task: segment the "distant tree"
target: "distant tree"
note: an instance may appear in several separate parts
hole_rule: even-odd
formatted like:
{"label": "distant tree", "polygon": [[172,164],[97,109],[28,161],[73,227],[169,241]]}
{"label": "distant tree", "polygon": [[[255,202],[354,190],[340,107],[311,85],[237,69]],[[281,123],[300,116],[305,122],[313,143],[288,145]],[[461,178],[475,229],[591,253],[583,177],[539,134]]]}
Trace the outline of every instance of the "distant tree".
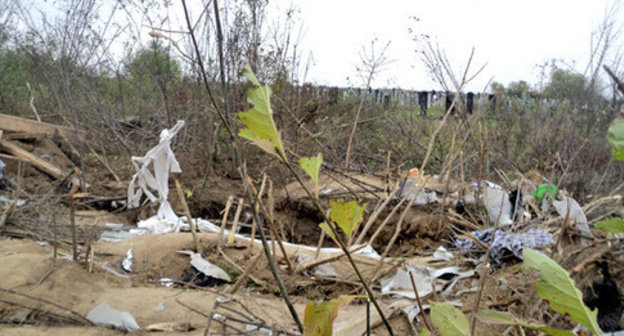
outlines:
{"label": "distant tree", "polygon": [[[167,120],[170,125],[172,122],[172,114],[170,110],[169,93],[171,86],[178,82],[181,77],[181,73],[180,66],[176,60],[172,58],[169,48],[164,46],[159,40],[152,40],[146,48],[139,50],[136,54],[129,56],[125,63],[125,70],[131,81],[139,92],[139,94],[147,104],[153,99],[152,93],[157,90],[162,94]],[[139,107],[140,111],[143,108]]]}
{"label": "distant tree", "polygon": [[13,113],[20,112],[27,105],[19,103],[27,101],[26,81],[28,81],[28,60],[26,56],[22,54],[9,49],[0,48],[0,110],[5,110]]}
{"label": "distant tree", "polygon": [[147,84],[152,83],[156,85],[161,86],[172,81],[180,78],[181,74],[180,66],[176,60],[172,58],[168,48],[162,45],[159,40],[154,40],[149,43],[148,47],[140,50],[135,54],[129,57],[126,61],[125,67],[127,74],[136,80],[140,80]]}
{"label": "distant tree", "polygon": [[492,82],[490,86],[493,94],[500,95],[506,94],[505,93],[505,89],[504,85],[498,82]]}
{"label": "distant tree", "polygon": [[523,98],[528,96],[530,91],[530,87],[528,83],[523,80],[522,80],[515,82],[511,82],[508,86],[506,90],[506,94],[509,96],[519,98]]}
{"label": "distant tree", "polygon": [[568,100],[572,102],[577,102],[581,99],[587,99],[592,94],[588,89],[586,78],[581,74],[574,73],[570,71],[558,68],[554,68],[551,74],[550,80],[544,88],[542,93],[545,97],[560,100]]}

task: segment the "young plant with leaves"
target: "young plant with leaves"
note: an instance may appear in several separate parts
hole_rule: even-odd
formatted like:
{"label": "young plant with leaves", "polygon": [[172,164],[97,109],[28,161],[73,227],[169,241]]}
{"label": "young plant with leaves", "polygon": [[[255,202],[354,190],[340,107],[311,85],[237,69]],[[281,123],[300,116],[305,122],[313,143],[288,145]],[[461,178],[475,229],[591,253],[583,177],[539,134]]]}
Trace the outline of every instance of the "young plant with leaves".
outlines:
{"label": "young plant with leaves", "polygon": [[[540,271],[540,280],[533,285],[541,299],[547,301],[552,310],[563,315],[568,315],[573,321],[582,325],[594,335],[598,336],[602,334],[597,321],[597,310],[592,311],[584,304],[582,294],[575,286],[567,271],[547,256],[540,252],[525,248],[523,252],[524,266]],[[462,311],[447,303],[435,303],[431,304],[431,321],[441,336],[461,335],[466,336],[470,335],[470,327],[468,321]],[[483,310],[476,313],[476,318],[483,323],[497,325],[506,325],[532,329],[542,332],[548,335],[561,336],[572,336],[577,335],[570,331],[557,329],[538,323],[522,320],[506,312],[490,310]],[[429,335],[429,330],[423,329],[420,335]]]}
{"label": "young plant with leaves", "polygon": [[[253,86],[248,92],[248,101],[253,105],[250,110],[238,113],[238,117],[247,128],[239,130],[239,136],[247,139],[268,153],[277,157],[280,161],[292,174],[305,191],[323,218],[324,222],[320,224],[321,229],[335,241],[345,254],[367,294],[369,300],[373,303],[390,335],[394,335],[392,329],[373,293],[354,261],[349,250],[348,241],[362,219],[365,206],[361,206],[356,202],[345,203],[341,201],[332,202],[329,209],[329,217],[318,200],[318,178],[322,162],[321,153],[315,157],[301,159],[299,163],[304,172],[315,182],[315,194],[313,195],[286,156],[280,134],[273,119],[273,114],[270,101],[271,95],[271,90],[269,86],[262,86],[248,65],[243,72]],[[342,230],[342,234],[338,231],[337,226]],[[343,239],[343,233],[347,240]]]}

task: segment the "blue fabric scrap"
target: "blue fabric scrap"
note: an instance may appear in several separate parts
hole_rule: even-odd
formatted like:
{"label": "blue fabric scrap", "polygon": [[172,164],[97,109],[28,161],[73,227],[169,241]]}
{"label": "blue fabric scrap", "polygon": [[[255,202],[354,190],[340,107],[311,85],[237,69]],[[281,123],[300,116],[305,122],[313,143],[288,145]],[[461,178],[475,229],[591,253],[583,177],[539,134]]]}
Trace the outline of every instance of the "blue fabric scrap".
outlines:
{"label": "blue fabric scrap", "polygon": [[[522,251],[524,247],[533,248],[537,248],[552,244],[554,244],[551,234],[538,229],[533,228],[524,233],[508,233],[500,230],[496,230],[496,234],[490,250],[490,257],[499,264],[502,264],[504,257],[510,253],[522,260]],[[465,251],[470,251],[479,250],[478,246],[473,240],[466,238],[458,238],[455,243],[459,248]],[[489,245],[492,239],[492,235],[493,229],[489,229],[478,231],[472,231],[471,234],[483,243]]]}

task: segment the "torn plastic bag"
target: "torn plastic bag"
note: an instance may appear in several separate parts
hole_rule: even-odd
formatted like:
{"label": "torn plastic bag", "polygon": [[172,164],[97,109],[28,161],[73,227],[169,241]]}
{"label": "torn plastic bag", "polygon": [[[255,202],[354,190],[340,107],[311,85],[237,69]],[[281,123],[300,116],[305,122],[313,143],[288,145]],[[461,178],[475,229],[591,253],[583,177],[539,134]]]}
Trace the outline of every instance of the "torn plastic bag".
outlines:
{"label": "torn plastic bag", "polygon": [[88,313],[86,317],[89,321],[97,325],[101,325],[129,332],[141,329],[140,328],[133,316],[128,312],[122,312],[112,308],[105,302],[103,302]]}
{"label": "torn plastic bag", "polygon": [[121,264],[122,271],[123,270],[128,273],[131,273],[132,271],[132,266],[134,258],[133,257],[132,248],[131,248],[127,251],[126,256],[122,261]]}
{"label": "torn plastic bag", "polygon": [[435,251],[431,260],[432,262],[435,261],[449,261],[453,258],[453,254],[447,251],[443,246],[439,246]]}
{"label": "torn plastic bag", "polygon": [[495,226],[498,219],[498,226],[504,226],[511,225],[513,222],[511,218],[512,209],[512,205],[510,201],[509,196],[501,187],[490,182],[486,181],[487,184],[484,189],[483,194],[483,200],[489,216],[491,224]]}
{"label": "torn plastic bag", "polygon": [[[593,235],[590,230],[586,216],[581,207],[577,201],[570,197],[564,196],[561,201],[555,200],[554,199],[552,203],[555,208],[560,216],[565,219],[566,217],[574,221],[577,229],[580,233],[582,237],[586,238],[593,239]],[[568,211],[568,202],[570,206],[569,214]]]}
{"label": "torn plastic bag", "polygon": [[[322,277],[336,278],[341,277],[329,263],[325,263],[318,266],[314,267],[313,272],[314,275]],[[297,254],[296,258],[296,262],[300,265],[309,262],[313,261],[315,259],[312,255],[302,254]],[[307,272],[304,272],[304,275],[308,276]]]}
{"label": "torn plastic bag", "polygon": [[4,171],[6,166],[4,162],[0,159],[0,180],[2,180]]}
{"label": "torn plastic bag", "polygon": [[[524,247],[537,248],[552,244],[554,244],[551,234],[538,229],[533,228],[524,233],[509,233],[497,230],[495,237],[490,250],[490,257],[499,264],[502,264],[503,262],[510,253],[518,259],[522,259],[522,251]],[[479,250],[478,245],[470,239],[466,238],[460,238],[456,240],[456,245],[464,251],[470,251]],[[491,243],[493,229],[478,231],[472,231],[471,234],[480,241],[487,245]]]}
{"label": "torn plastic bag", "polygon": [[217,279],[222,280],[226,282],[230,282],[231,280],[230,276],[222,269],[206,260],[198,253],[186,250],[182,250],[176,252],[189,255],[191,258],[190,264],[205,275]]}
{"label": "torn plastic bag", "polygon": [[[170,172],[181,172],[180,166],[171,148],[171,140],[184,125],[184,121],[180,120],[170,129],[166,129],[161,132],[159,144],[146,153],[144,157],[132,157],[131,160],[136,171],[131,180],[128,187],[128,208],[139,207],[142,194],[145,194],[152,202],[161,204],[156,215],[158,219],[173,221],[177,221],[178,218],[173,211],[167,199],[169,190],[168,181]],[[153,166],[153,174],[150,170],[150,166]]]}
{"label": "torn plastic bag", "polygon": [[[423,298],[434,292],[431,283],[434,278],[443,283],[448,281],[439,278],[449,274],[455,277],[459,276],[461,278],[469,277],[473,275],[475,271],[459,272],[460,268],[456,266],[447,267],[440,269],[436,269],[425,266],[414,267],[409,265],[404,268],[398,269],[394,276],[381,280],[381,293],[394,295],[408,298],[415,299],[415,294],[413,290],[409,273],[413,274],[416,286],[420,297]],[[444,286],[436,286],[437,291],[441,290]]]}
{"label": "torn plastic bag", "polygon": [[[435,191],[425,192],[424,188],[421,188],[418,184],[414,185],[415,182],[408,178],[402,182],[397,197],[401,199],[410,193],[406,200],[410,201],[415,198],[416,198],[413,203],[419,205],[421,205],[433,203],[437,203],[441,202]],[[418,195],[415,194],[419,191]]]}

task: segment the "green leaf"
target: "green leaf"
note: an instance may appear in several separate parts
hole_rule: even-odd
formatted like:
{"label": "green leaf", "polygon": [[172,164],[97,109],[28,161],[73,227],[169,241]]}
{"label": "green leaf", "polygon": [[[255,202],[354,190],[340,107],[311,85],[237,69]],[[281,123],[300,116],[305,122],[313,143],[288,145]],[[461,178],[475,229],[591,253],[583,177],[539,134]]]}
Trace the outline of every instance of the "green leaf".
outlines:
{"label": "green leaf", "polygon": [[304,157],[299,160],[299,164],[306,174],[311,178],[315,185],[315,194],[318,199],[318,179],[321,166],[323,161],[322,154],[320,153],[315,157]]}
{"label": "green leaf", "polygon": [[617,218],[613,218],[601,221],[597,223],[596,222],[595,228],[607,233],[624,233],[624,221],[620,218],[615,217]]}
{"label": "green leaf", "polygon": [[517,322],[515,317],[509,313],[492,310],[483,310],[476,313],[476,318],[480,320],[481,322],[489,324],[515,325]]}
{"label": "green leaf", "polygon": [[305,308],[304,317],[304,336],[332,336],[333,328],[333,323],[338,313],[338,308],[345,306],[359,296],[340,296],[339,298],[326,302],[317,303],[310,301]]}
{"label": "green leaf", "polygon": [[487,324],[508,325],[516,325],[544,332],[549,335],[558,336],[575,336],[574,332],[556,329],[540,324],[523,321],[518,319],[514,316],[506,312],[502,312],[493,310],[483,310],[476,313],[476,318],[482,322]]}
{"label": "green leaf", "polygon": [[363,213],[366,207],[366,204],[360,206],[357,201],[346,202],[339,200],[337,201],[331,201],[329,212],[331,220],[339,226],[349,238],[363,218]]}
{"label": "green leaf", "polygon": [[607,135],[607,139],[613,146],[613,153],[614,159],[620,161],[624,161],[624,119],[616,119],[609,128]]}
{"label": "green leaf", "polygon": [[322,222],[324,223],[319,224],[319,228],[320,227],[322,231],[324,231],[326,235],[327,235],[338,245],[339,245],[334,234],[332,229],[328,223],[326,222]]}
{"label": "green leaf", "polygon": [[431,302],[431,312],[430,314],[433,325],[437,328],[441,336],[466,336],[470,334],[470,327],[467,319],[462,311],[456,308],[452,304],[446,303]]}
{"label": "green leaf", "polygon": [[261,86],[249,66],[246,66],[243,72],[245,75],[255,87],[248,90],[247,97],[247,101],[254,106],[249,111],[236,113],[239,118],[247,128],[239,130],[239,136],[247,139],[251,141],[259,147],[269,153],[287,159],[284,151],[280,133],[277,129],[272,116],[273,113],[270,105],[271,89],[269,86]]}
{"label": "green leaf", "polygon": [[568,314],[572,320],[586,327],[595,335],[600,335],[600,329],[597,322],[597,310],[592,311],[584,305],[581,292],[575,286],[574,282],[569,276],[568,272],[547,256],[526,247],[523,251],[524,264],[529,267],[540,271],[540,280],[534,285],[538,294],[542,299],[547,301],[553,310],[563,315]]}
{"label": "green leaf", "polygon": [[431,334],[429,330],[425,327],[423,327],[420,332],[419,335],[420,336],[430,336]]}

